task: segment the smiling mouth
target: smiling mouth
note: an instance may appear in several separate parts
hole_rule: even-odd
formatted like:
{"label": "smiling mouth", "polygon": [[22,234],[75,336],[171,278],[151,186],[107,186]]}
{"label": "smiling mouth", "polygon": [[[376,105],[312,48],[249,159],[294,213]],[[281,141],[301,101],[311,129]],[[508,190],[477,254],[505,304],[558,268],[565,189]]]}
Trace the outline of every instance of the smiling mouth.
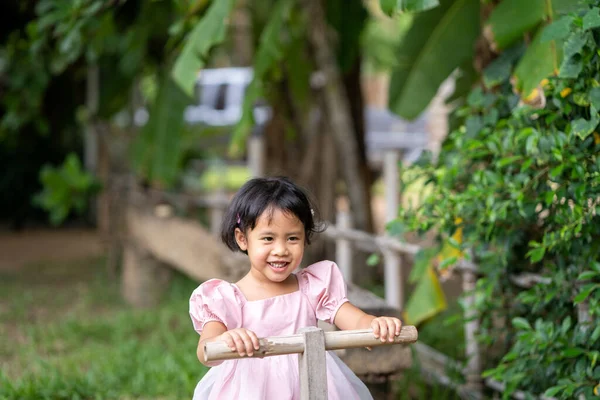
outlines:
{"label": "smiling mouth", "polygon": [[280,269],[285,269],[289,264],[289,262],[268,262],[268,265],[272,268],[277,270]]}

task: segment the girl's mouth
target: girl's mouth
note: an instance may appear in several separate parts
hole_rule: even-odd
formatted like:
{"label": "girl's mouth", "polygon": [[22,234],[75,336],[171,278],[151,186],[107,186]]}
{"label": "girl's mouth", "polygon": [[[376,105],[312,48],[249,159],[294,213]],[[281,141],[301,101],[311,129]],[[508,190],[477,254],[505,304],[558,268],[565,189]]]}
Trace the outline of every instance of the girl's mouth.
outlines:
{"label": "girl's mouth", "polygon": [[289,264],[289,262],[268,262],[268,265],[273,269],[278,270],[282,270],[286,268]]}

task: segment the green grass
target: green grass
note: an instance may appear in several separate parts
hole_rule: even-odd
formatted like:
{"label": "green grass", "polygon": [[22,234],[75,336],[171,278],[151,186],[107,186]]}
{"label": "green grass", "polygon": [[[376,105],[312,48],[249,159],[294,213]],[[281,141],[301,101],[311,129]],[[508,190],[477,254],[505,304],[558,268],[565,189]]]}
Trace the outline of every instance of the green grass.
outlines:
{"label": "green grass", "polygon": [[163,302],[153,309],[141,310],[132,309],[120,300],[118,282],[109,280],[104,272],[102,260],[88,260],[78,263],[34,265],[16,273],[0,275],[0,399],[158,399],[175,399],[192,397],[194,386],[207,370],[196,359],[195,350],[198,338],[192,327],[187,313],[189,296],[196,284],[181,275],[175,277]]}

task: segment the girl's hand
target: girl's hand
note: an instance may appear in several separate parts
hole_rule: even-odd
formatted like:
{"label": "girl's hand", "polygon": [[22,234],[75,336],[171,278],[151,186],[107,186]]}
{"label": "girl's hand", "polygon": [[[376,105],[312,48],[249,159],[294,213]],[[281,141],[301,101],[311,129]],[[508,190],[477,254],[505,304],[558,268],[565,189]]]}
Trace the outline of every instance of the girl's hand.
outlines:
{"label": "girl's hand", "polygon": [[252,356],[254,351],[259,349],[260,346],[258,338],[254,332],[243,328],[239,328],[235,329],[229,330],[214,339],[224,341],[232,351],[237,351],[239,355],[243,357],[244,355]]}
{"label": "girl's hand", "polygon": [[401,330],[402,323],[398,318],[390,317],[375,317],[371,323],[371,327],[376,338],[381,338],[379,339],[384,343],[387,339],[390,343],[394,341],[394,337],[399,335]]}

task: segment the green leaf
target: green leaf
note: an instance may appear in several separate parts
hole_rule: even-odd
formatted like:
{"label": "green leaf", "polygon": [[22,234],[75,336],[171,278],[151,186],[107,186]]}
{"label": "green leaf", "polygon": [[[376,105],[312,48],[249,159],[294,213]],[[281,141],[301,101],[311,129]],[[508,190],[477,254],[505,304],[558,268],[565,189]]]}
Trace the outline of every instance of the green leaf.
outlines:
{"label": "green leaf", "polygon": [[143,176],[150,180],[166,185],[174,183],[178,173],[182,155],[180,146],[184,128],[184,120],[183,115],[186,106],[190,104],[191,100],[174,81],[170,78],[169,74],[165,74],[160,86],[157,99],[150,111],[150,118],[148,122],[142,129],[133,145],[134,168]]}
{"label": "green leaf", "polygon": [[512,319],[512,324],[515,328],[523,330],[532,330],[531,326],[527,320],[521,317],[516,317]]}
{"label": "green leaf", "polygon": [[569,79],[569,78],[574,79],[578,77],[581,72],[583,68],[583,61],[579,58],[572,57],[567,59],[565,58],[562,63],[560,67],[559,76],[560,78]]}
{"label": "green leaf", "polygon": [[552,169],[550,172],[550,176],[551,178],[555,178],[561,175],[564,169],[564,164],[560,164]]}
{"label": "green leaf", "polygon": [[562,40],[566,39],[569,35],[571,31],[570,27],[573,22],[574,18],[571,16],[564,16],[559,19],[544,27],[541,38],[541,42],[545,42],[553,40]]}
{"label": "green leaf", "polygon": [[600,27],[600,9],[596,7],[595,7],[591,9],[590,9],[583,18],[583,28],[584,30],[588,30]]}
{"label": "green leaf", "polygon": [[578,118],[571,123],[572,133],[576,135],[584,141],[590,134],[592,134],[600,121],[600,117],[597,112],[592,112],[592,119],[588,121],[582,118]]}
{"label": "green leaf", "polygon": [[537,25],[544,19],[546,12],[545,0],[530,0],[526,1],[518,0],[503,0],[493,10],[484,28],[485,34],[491,44],[492,49],[497,50],[502,50],[522,38],[523,34],[529,31]]}
{"label": "green leaf", "polygon": [[423,111],[437,92],[439,85],[458,67],[473,57],[474,44],[479,35],[479,0],[442,0],[439,7],[416,15],[411,27],[404,37],[397,52],[398,56],[398,65],[392,72],[389,93],[389,109],[406,119],[414,119]]}
{"label": "green leaf", "polygon": [[491,88],[496,86],[503,82],[508,80],[512,71],[513,65],[516,60],[521,57],[525,49],[524,44],[519,44],[508,49],[500,54],[500,56],[487,66],[483,73],[483,80],[486,87]]}
{"label": "green leaf", "polygon": [[567,40],[564,45],[564,58],[570,58],[577,54],[579,54],[583,48],[589,41],[593,41],[592,35],[588,32],[580,32],[576,31],[571,34]]}
{"label": "green leaf", "polygon": [[379,254],[375,253],[372,253],[367,259],[366,264],[371,267],[375,266],[380,263],[380,258]]}
{"label": "green leaf", "polygon": [[584,285],[582,289],[579,293],[574,299],[574,304],[578,304],[586,300],[592,292],[600,287],[600,285],[596,284],[587,284],[589,285]]}
{"label": "green leaf", "polygon": [[576,357],[587,352],[583,349],[579,348],[567,348],[569,349],[565,349],[562,353],[562,356],[567,358],[571,358]]}
{"label": "green leaf", "polygon": [[559,386],[555,386],[551,387],[544,392],[544,396],[547,397],[552,397],[559,393],[559,392],[563,391],[566,386],[564,385],[557,385]]}
{"label": "green leaf", "polygon": [[558,46],[553,42],[542,42],[541,37],[541,32],[538,32],[517,66],[514,73],[517,81],[517,87],[525,98],[529,96],[538,86],[542,80],[550,76],[554,73],[556,66],[560,63],[561,53]]}
{"label": "green leaf", "polygon": [[577,280],[585,281],[586,280],[591,280],[599,276],[599,273],[598,273],[594,271],[584,271],[578,276]]}
{"label": "green leaf", "polygon": [[416,254],[413,267],[411,270],[408,280],[411,285],[419,281],[427,271],[427,269],[431,267],[432,263],[432,259],[436,256],[437,252],[437,248],[431,248],[427,249],[422,249]]}
{"label": "green leaf", "polygon": [[514,164],[513,163],[522,159],[522,156],[512,156],[508,157],[505,157],[500,159],[497,164],[499,168],[500,167],[503,167],[510,164]]}
{"label": "green leaf", "polygon": [[172,76],[175,83],[179,85],[186,94],[191,97],[193,93],[197,77],[200,70],[205,64],[205,59],[208,55],[209,51],[217,44],[222,42],[225,38],[227,30],[227,22],[230,14],[235,3],[235,0],[220,0],[218,1],[213,1],[206,13],[186,39],[183,49],[176,61],[172,72]]}
{"label": "green leaf", "polygon": [[545,247],[539,247],[534,249],[533,249],[528,252],[527,255],[530,259],[532,263],[534,263],[538,262],[544,257],[546,249]]}
{"label": "green leaf", "polygon": [[404,321],[408,324],[417,325],[446,309],[447,304],[445,295],[435,271],[431,267],[427,269],[427,273],[423,274],[407,303],[404,314]]}
{"label": "green leaf", "polygon": [[596,110],[600,110],[600,87],[595,87],[590,90],[589,95],[589,100],[591,104]]}
{"label": "green leaf", "polygon": [[425,11],[432,8],[439,6],[439,0],[380,0],[380,5],[383,12],[389,16],[391,16],[397,13],[406,12],[418,12]]}
{"label": "green leaf", "polygon": [[270,18],[261,34],[259,45],[255,55],[254,64],[254,73],[252,81],[246,90],[243,105],[241,118],[234,128],[229,150],[230,155],[234,156],[239,155],[244,148],[246,139],[254,124],[254,120],[253,115],[255,103],[262,97],[264,81],[267,75],[272,68],[284,58],[286,49],[282,32],[285,24],[289,19],[293,4],[293,0],[282,0],[277,3],[276,7],[272,12]]}
{"label": "green leaf", "polygon": [[442,261],[441,261],[438,267],[441,270],[443,270],[453,265],[457,262],[458,258],[459,257],[454,256],[443,259]]}

